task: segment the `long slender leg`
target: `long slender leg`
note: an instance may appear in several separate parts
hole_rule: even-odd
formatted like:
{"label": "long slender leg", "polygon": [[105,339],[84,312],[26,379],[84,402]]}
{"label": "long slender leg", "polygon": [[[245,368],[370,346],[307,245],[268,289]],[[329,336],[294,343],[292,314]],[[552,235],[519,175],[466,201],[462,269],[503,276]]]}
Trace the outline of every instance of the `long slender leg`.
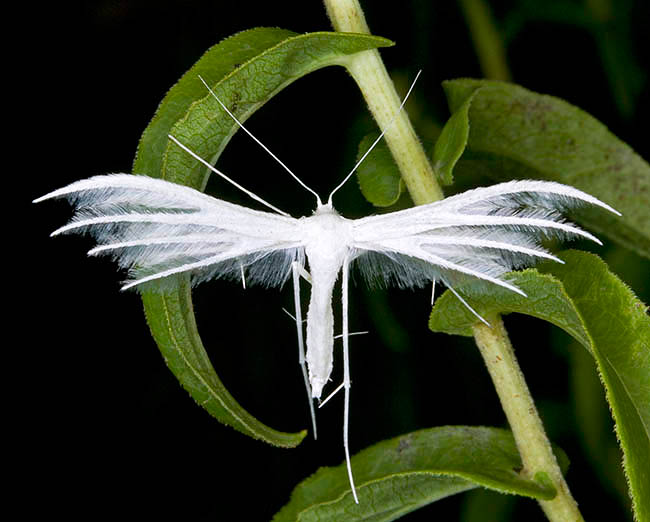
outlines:
{"label": "long slender leg", "polygon": [[[346,382],[343,382],[323,400],[319,403],[318,408],[320,409],[338,393],[344,386]],[[348,332],[347,338],[355,335],[361,335],[369,333],[368,331],[362,331],[358,332]],[[335,336],[334,335],[334,339],[342,338],[344,334],[340,334]]]}
{"label": "long slender leg", "polygon": [[343,382],[321,402],[320,402],[318,406],[319,410],[322,407],[332,398],[344,387],[345,383]]}
{"label": "long slender leg", "polygon": [[300,276],[302,276],[305,280],[311,284],[312,284],[312,281],[310,273],[306,270],[305,270],[303,266],[296,262],[293,263],[297,266],[297,269]]}
{"label": "long slender leg", "polygon": [[476,316],[479,320],[489,327],[491,327],[491,325],[467,303],[465,299],[464,299],[447,283],[445,283],[448,288],[470,312]]}
{"label": "long slender leg", "polygon": [[432,284],[431,301],[431,305],[435,304],[434,303],[435,297],[435,289],[436,281],[437,280],[433,279]]}
{"label": "long slender leg", "polygon": [[342,271],[342,324],[343,346],[344,370],[344,386],[345,390],[344,411],[344,425],[343,429],[344,447],[349,480],[355,503],[359,503],[353,478],[349,452],[348,436],[349,426],[349,408],[350,386],[351,386],[349,365],[348,304],[349,268],[349,259],[346,257],[343,264]]}
{"label": "long slender leg", "polygon": [[303,332],[303,327],[300,296],[299,286],[300,276],[300,269],[304,270],[295,260],[292,264],[293,283],[294,289],[295,315],[299,352],[299,362],[302,371],[308,398],[313,429],[314,439],[317,439],[317,428],[316,419],[312,396],[311,387],[309,382],[305,359],[305,354]]}
{"label": "long slender leg", "polygon": [[[361,331],[357,332],[349,332],[348,335],[349,337],[357,335],[364,335],[369,333],[369,331]],[[335,335],[334,338],[335,340],[343,337],[343,334],[337,334],[339,335]]]}

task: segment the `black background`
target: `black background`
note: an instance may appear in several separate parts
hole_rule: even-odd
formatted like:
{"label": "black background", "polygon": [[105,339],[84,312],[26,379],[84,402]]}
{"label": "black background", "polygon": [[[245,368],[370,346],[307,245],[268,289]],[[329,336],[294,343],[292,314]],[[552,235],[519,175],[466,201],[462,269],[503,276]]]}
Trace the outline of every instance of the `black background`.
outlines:
{"label": "black background", "polygon": [[[17,93],[8,108],[20,115],[5,153],[20,156],[19,168],[5,174],[19,184],[18,212],[27,217],[27,233],[19,232],[19,246],[28,261],[8,274],[13,303],[5,325],[5,349],[13,363],[8,363],[12,445],[8,451],[15,488],[28,496],[21,506],[27,516],[37,510],[77,521],[108,516],[122,520],[267,520],[287,501],[294,485],[321,466],[341,463],[342,396],[319,412],[319,442],[307,438],[297,450],[276,449],[221,425],[193,402],[165,365],[149,333],[137,294],[119,292],[120,276],[109,261],[85,258],[90,241],[77,237],[47,238],[71,213],[64,203],[29,204],[33,198],[78,179],[110,172],[129,172],[138,139],[166,91],[209,47],[235,32],[257,26],[274,26],[305,32],[331,29],[321,2],[122,1],[38,6],[24,15],[26,40],[37,44],[19,60],[8,84]],[[351,294],[352,328],[372,333],[354,339],[352,412],[350,439],[353,451],[408,431],[437,425],[506,425],[498,401],[472,341],[433,334],[426,329],[428,292],[371,292],[358,285]],[[211,282],[195,290],[195,310],[202,338],[226,387],[247,410],[274,428],[294,432],[310,425],[296,351],[293,325],[281,307],[291,308],[290,290],[241,289],[236,283]],[[325,196],[353,164],[358,140],[373,126],[357,88],[341,68],[318,71],[288,87],[248,121],[250,129],[311,186]],[[618,111],[591,33],[574,25],[541,20],[529,23],[508,45],[508,59],[516,82],[536,91],[560,96],[593,114],[647,159],[650,155],[646,126],[649,103],[647,81],[629,117]],[[610,462],[611,476],[600,476],[585,446],[571,396],[568,337],[536,320],[520,317],[506,320],[523,369],[552,437],[568,452],[573,464],[567,478],[587,520],[612,512],[612,520],[632,519],[625,501],[617,493],[619,454],[596,457]],[[396,40],[397,46],[381,51],[388,68],[404,88],[420,67],[424,70],[413,97],[425,113],[441,123],[448,115],[440,84],[443,79],[481,74],[464,21],[455,1],[410,1],[395,3],[363,2],[372,32]],[[298,216],[310,212],[313,201],[243,134],[234,137],[218,165],[256,193]],[[649,299],[648,264],[629,252],[608,244],[600,251],[646,303]],[[648,72],[647,7],[633,2],[629,35],[635,60]],[[468,495],[458,495],[407,516],[407,520],[460,518]],[[339,199],[343,213],[352,218],[372,212],[351,182]],[[519,500],[514,514],[515,520],[544,520],[533,500]],[[209,192],[244,204],[246,199],[212,180]],[[504,20],[518,2],[493,3],[497,19]],[[604,419],[603,437],[613,440],[611,421]],[[382,328],[394,328],[389,338],[381,337]],[[593,399],[606,411],[601,394]]]}

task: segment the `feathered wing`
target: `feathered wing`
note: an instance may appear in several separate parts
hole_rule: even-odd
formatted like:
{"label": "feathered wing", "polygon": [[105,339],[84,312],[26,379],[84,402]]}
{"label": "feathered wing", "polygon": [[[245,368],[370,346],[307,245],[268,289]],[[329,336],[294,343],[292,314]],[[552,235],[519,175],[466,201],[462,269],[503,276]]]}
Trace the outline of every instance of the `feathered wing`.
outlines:
{"label": "feathered wing", "polygon": [[357,256],[355,262],[366,279],[373,283],[407,287],[422,286],[430,281],[440,280],[452,287],[469,281],[500,285],[518,293],[523,292],[500,277],[506,272],[534,264],[539,259],[560,260],[540,246],[540,240],[546,237],[583,237],[599,242],[597,238],[563,219],[562,212],[585,204],[596,205],[617,214],[614,209],[595,198],[574,188],[553,182],[535,181],[512,181],[489,187],[474,189],[440,201],[397,212],[363,218],[354,222],[354,246]]}
{"label": "feathered wing", "polygon": [[67,233],[89,233],[97,239],[98,245],[89,251],[89,255],[111,255],[121,267],[128,270],[129,278],[125,283],[124,289],[153,282],[164,283],[170,275],[191,273],[193,283],[219,277],[244,278],[248,282],[272,286],[281,285],[290,275],[292,261],[297,260],[303,263],[304,253],[297,231],[298,219],[250,209],[216,199],[191,188],[149,177],[126,174],[112,174],[82,180],[39,198],[36,202],[52,198],[67,198],[77,210],[70,223],[54,231],[52,235]]}

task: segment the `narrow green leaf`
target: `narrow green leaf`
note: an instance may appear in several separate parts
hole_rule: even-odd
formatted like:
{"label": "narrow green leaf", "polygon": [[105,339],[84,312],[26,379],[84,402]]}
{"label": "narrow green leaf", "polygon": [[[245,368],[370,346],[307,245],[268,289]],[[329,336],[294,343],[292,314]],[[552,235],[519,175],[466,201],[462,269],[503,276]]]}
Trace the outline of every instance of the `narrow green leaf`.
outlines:
{"label": "narrow green leaf", "polygon": [[163,177],[163,164],[165,152],[169,145],[168,134],[175,123],[184,116],[194,102],[206,96],[206,89],[197,77],[221,79],[236,72],[237,68],[284,41],[295,36],[293,32],[280,29],[256,28],[233,35],[208,50],[172,88],[160,103],[153,118],[141,136],[132,172],[153,177]]}
{"label": "narrow green leaf", "polygon": [[[404,184],[397,166],[387,145],[384,141],[380,141],[360,165],[357,170],[357,179],[363,196],[372,204],[377,207],[390,207],[398,201],[404,189]],[[380,132],[374,132],[364,137],[359,145],[357,158],[358,162],[378,137]]]}
{"label": "narrow green leaf", "polygon": [[516,85],[494,81],[465,79],[443,82],[451,112],[455,112],[478,86],[482,88],[474,97],[469,111],[470,133],[467,148],[456,168],[486,174],[500,181],[507,179],[547,179],[571,185],[595,196],[611,205],[624,214],[621,218],[591,209],[580,210],[576,217],[591,229],[603,234],[644,256],[650,257],[650,165],[609,131],[602,123],[580,109],[558,98],[535,93]]}
{"label": "narrow green leaf", "polygon": [[[208,161],[215,162],[236,130],[236,124],[217,106],[217,102],[208,94],[198,76],[203,77],[220,98],[242,122],[274,95],[292,82],[310,72],[325,66],[344,63],[349,55],[360,51],[392,44],[388,40],[374,36],[336,33],[315,33],[300,35],[279,29],[258,28],[237,34],[212,47],[179,81],[169,92],[161,103],[151,123],[143,133],[132,172],[161,178],[203,190],[208,180],[208,170],[168,140],[169,132]],[[294,447],[305,437],[305,432],[293,433],[278,432],[258,421],[244,410],[224,388],[209,360],[199,336],[194,317],[188,278],[179,277],[176,289],[154,292],[145,292],[142,297],[149,326],[168,366],[197,403],[222,422],[248,435],[282,447]]]}
{"label": "narrow green leaf", "polygon": [[[431,502],[480,486],[503,493],[515,494],[541,499],[552,499],[556,493],[554,488],[518,475],[522,465],[511,431],[485,427],[454,427],[450,426],[422,430],[381,442],[362,451],[351,459],[360,504],[354,504],[345,465],[331,468],[322,468],[295,488],[290,501],[274,518],[273,522],[305,521],[351,521],[370,520],[374,522],[394,520]],[[569,466],[566,457],[559,451],[564,467]]]}
{"label": "narrow green leaf", "polygon": [[192,306],[190,286],[187,278],[179,278],[178,290],[162,294],[154,293],[146,293],[142,295],[148,324],[167,365],[195,401],[221,422],[255,438],[283,447],[293,447],[299,444],[308,432],[304,430],[298,433],[286,433],[277,431],[260,422],[240,406],[223,385],[212,366],[199,337]]}
{"label": "narrow green leaf", "polygon": [[[470,287],[463,292],[473,308],[481,315],[517,312],[538,317],[559,326],[581,343],[594,357],[613,415],[620,444],[624,454],[623,463],[637,520],[646,522],[650,521],[650,404],[650,318],[645,305],[638,300],[627,286],[608,270],[607,265],[595,255],[576,251],[566,251],[559,256],[566,264],[544,264],[537,270],[532,269],[510,274],[509,280],[529,295],[525,298],[499,287],[488,293],[473,293]],[[429,325],[431,330],[460,335],[471,336],[471,326],[477,319],[450,292],[446,292],[437,301],[432,312]]]}
{"label": "narrow green leaf", "polygon": [[470,124],[468,115],[470,106],[473,98],[480,87],[477,87],[470,91],[466,98],[453,113],[445,125],[435,145],[433,153],[433,168],[441,182],[445,185],[450,185],[454,182],[452,172],[454,167],[464,151],[468,141]]}

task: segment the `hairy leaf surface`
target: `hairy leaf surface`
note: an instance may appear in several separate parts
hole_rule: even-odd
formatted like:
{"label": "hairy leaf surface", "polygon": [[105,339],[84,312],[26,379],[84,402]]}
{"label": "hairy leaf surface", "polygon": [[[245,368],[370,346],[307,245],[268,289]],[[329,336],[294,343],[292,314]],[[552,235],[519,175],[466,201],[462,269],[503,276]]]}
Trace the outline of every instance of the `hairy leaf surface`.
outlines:
{"label": "hairy leaf surface", "polygon": [[[556,493],[552,487],[520,476],[521,462],[512,434],[506,430],[484,427],[447,426],[418,431],[381,442],[362,451],[351,459],[359,498],[359,505],[354,503],[349,485],[345,466],[322,468],[295,488],[290,501],[274,518],[274,522],[305,521],[357,521],[366,520],[376,522],[394,520],[425,505],[448,496],[481,486],[496,491],[542,499],[552,499]],[[565,469],[568,464],[563,453],[559,451]]]}
{"label": "hairy leaf surface", "polygon": [[[499,288],[488,294],[473,293],[469,287],[464,293],[471,305],[482,315],[517,312],[538,317],[559,326],[583,345],[593,356],[611,408],[624,457],[623,461],[637,520],[650,521],[650,440],[650,318],[645,305],[638,300],[627,286],[608,270],[607,265],[595,255],[576,251],[566,251],[558,256],[567,264],[549,264],[540,266],[539,270],[531,269],[510,274],[509,280],[525,292],[527,298]],[[477,320],[450,292],[445,292],[436,303],[432,312],[429,325],[432,330],[451,334],[472,336],[471,327]]]}

